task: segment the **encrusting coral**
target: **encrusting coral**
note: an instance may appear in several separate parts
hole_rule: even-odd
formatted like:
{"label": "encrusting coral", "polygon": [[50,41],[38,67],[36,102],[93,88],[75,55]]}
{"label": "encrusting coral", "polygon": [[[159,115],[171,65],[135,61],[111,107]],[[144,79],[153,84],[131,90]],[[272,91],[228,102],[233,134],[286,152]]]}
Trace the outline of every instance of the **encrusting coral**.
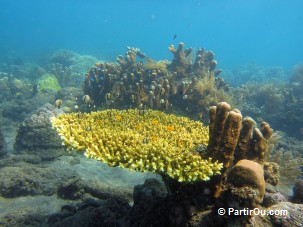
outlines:
{"label": "encrusting coral", "polygon": [[99,160],[111,166],[118,166],[137,171],[147,171],[154,172],[164,175],[181,182],[190,182],[200,180],[209,180],[212,175],[219,174],[223,165],[209,159],[202,159],[200,154],[197,151],[198,146],[206,146],[208,142],[208,127],[202,126],[201,122],[189,120],[188,118],[169,115],[159,111],[130,109],[121,111],[112,109],[98,112],[65,114],[51,119],[54,128],[56,128],[64,143],[68,148],[80,151],[85,151],[86,157]]}
{"label": "encrusting coral", "polygon": [[[265,194],[265,187],[264,172],[262,166],[256,162],[249,160],[243,159],[236,163],[237,164],[233,167],[232,167],[228,174],[228,183],[232,184],[238,188],[244,188],[248,186],[251,189],[252,193],[255,189],[256,191],[255,193],[254,191],[254,196],[246,196],[244,199],[243,196],[242,196],[242,200],[245,199],[249,200],[249,203],[247,203],[253,207],[255,207],[263,201],[263,198]],[[243,195],[243,193],[237,193],[238,196],[239,195]],[[246,190],[246,194],[248,194],[247,189]],[[236,190],[239,191],[241,190]]]}

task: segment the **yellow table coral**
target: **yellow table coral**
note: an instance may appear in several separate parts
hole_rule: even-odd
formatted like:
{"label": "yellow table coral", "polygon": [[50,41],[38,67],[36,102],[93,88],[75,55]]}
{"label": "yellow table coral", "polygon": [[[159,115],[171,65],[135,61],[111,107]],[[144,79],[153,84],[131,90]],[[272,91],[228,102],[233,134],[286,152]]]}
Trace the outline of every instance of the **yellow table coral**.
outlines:
{"label": "yellow table coral", "polygon": [[73,113],[60,115],[51,119],[54,128],[56,128],[64,143],[69,149],[81,151],[85,151],[85,156],[99,160],[111,166],[117,166],[143,172],[148,171],[166,175],[179,181],[189,182],[199,180],[209,180],[209,177],[215,174],[219,174],[222,165],[216,162],[211,162],[211,159],[207,160],[203,160],[199,154],[195,151],[197,146],[202,145],[207,145],[209,137],[208,131],[208,127],[203,126],[200,122],[191,120],[184,117],[178,117],[174,115],[169,115],[159,111],[147,110],[118,110],[112,109],[103,111],[88,113]]}

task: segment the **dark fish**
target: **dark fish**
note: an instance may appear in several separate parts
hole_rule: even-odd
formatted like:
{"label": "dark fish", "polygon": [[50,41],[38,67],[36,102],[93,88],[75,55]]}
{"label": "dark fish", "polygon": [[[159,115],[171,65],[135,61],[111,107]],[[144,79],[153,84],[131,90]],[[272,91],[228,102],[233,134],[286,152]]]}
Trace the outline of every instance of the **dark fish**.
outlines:
{"label": "dark fish", "polygon": [[33,91],[33,96],[37,94],[39,90],[38,85],[39,84],[34,84],[33,87],[32,93]]}
{"label": "dark fish", "polygon": [[175,40],[177,36],[177,35],[176,33],[173,37],[173,40]]}

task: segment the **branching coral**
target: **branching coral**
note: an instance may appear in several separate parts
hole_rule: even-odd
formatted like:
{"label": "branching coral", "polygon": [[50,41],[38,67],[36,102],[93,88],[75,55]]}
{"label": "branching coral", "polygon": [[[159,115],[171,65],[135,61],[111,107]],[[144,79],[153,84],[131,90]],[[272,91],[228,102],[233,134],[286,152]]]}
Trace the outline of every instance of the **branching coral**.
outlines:
{"label": "branching coral", "polygon": [[[215,77],[219,74],[220,70],[215,70],[217,63],[214,59],[214,53],[200,48],[193,54],[192,48],[184,49],[184,44],[180,43],[177,50],[172,45],[168,48],[174,55],[172,62],[166,61],[156,61],[148,57],[137,48],[129,47],[124,58],[121,54],[117,58],[118,63],[98,63],[85,74],[84,93],[90,96],[96,106],[104,106],[114,108],[125,108],[130,106],[138,108],[142,105],[150,109],[162,110],[170,112],[175,107],[179,108],[195,116],[202,111],[202,115],[207,116],[208,108],[218,102],[225,101],[231,103],[231,95],[226,92],[227,85],[222,79]],[[194,62],[188,58],[195,56]]]}
{"label": "branching coral", "polygon": [[66,86],[70,83],[72,82],[73,74],[71,67],[72,66],[63,66],[63,65],[59,63],[55,63],[50,65],[50,70],[51,74],[55,75],[57,79],[61,86]]}
{"label": "branching coral", "polygon": [[202,159],[200,155],[195,148],[200,145],[207,145],[208,139],[208,127],[203,126],[200,122],[190,120],[184,117],[177,117],[173,115],[168,115],[158,111],[134,110],[126,110],[122,111],[114,110],[105,110],[107,111],[94,112],[87,114],[75,113],[62,115],[56,118],[52,118],[53,127],[56,128],[62,139],[64,144],[70,149],[74,149],[80,151],[85,151],[86,157],[97,159],[111,166],[118,166],[137,171],[148,171],[166,175],[173,179],[188,182],[200,180],[209,180],[212,175],[219,174],[222,167],[217,161],[213,162],[209,159]]}

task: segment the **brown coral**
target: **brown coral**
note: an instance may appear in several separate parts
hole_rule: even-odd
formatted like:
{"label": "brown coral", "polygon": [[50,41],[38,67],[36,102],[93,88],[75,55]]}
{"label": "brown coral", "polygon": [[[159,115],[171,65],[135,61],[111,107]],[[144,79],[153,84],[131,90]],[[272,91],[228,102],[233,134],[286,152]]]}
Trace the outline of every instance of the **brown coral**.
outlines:
{"label": "brown coral", "polygon": [[228,176],[228,183],[230,183],[234,186],[238,188],[248,186],[249,188],[256,189],[258,193],[257,193],[251,198],[250,204],[254,207],[262,202],[265,192],[265,187],[264,174],[262,166],[258,163],[253,161],[244,159],[245,160],[241,160],[229,171]]}
{"label": "brown coral", "polygon": [[254,122],[251,118],[244,118],[242,128],[242,116],[239,110],[230,111],[230,105],[223,102],[210,108],[209,112],[210,120],[210,124],[209,128],[210,132],[210,137],[209,142],[205,156],[210,157],[224,164],[220,176],[213,177],[212,188],[215,197],[219,197],[222,189],[222,183],[225,181],[226,173],[233,159],[236,162],[242,159],[251,159],[263,165],[266,156],[267,148],[267,142],[272,134],[272,130],[267,122],[262,122],[260,130],[256,128],[253,128]]}

